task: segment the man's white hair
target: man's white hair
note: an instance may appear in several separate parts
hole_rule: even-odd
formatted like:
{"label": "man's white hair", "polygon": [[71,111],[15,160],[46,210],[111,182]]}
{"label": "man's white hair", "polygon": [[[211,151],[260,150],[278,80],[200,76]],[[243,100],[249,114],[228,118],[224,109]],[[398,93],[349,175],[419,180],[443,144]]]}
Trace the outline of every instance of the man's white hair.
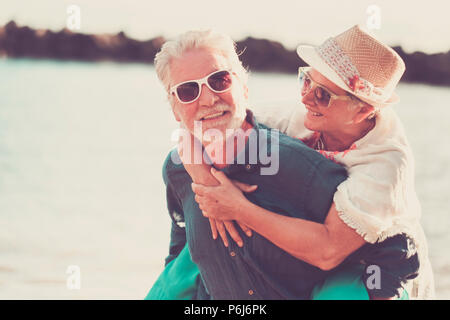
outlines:
{"label": "man's white hair", "polygon": [[177,37],[176,39],[165,42],[161,49],[155,56],[155,66],[158,77],[168,92],[171,83],[170,66],[172,59],[180,58],[185,52],[194,49],[213,49],[223,56],[229,61],[231,70],[236,73],[243,83],[247,84],[248,75],[247,71],[243,66],[236,52],[236,46],[233,40],[227,35],[210,30],[196,31],[189,31]]}

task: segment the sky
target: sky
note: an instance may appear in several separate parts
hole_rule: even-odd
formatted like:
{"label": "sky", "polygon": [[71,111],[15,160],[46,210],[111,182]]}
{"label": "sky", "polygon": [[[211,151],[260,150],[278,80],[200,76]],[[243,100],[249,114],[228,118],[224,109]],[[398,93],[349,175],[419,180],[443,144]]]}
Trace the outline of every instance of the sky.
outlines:
{"label": "sky", "polygon": [[299,43],[319,44],[331,36],[336,35],[356,24],[360,24],[371,29],[375,36],[389,45],[402,45],[406,51],[443,52],[450,50],[450,0],[428,0],[424,1],[410,0],[289,0],[228,0],[224,1],[204,0],[171,0],[167,1],[127,0],[0,0],[0,26],[14,19],[20,25],[27,25],[34,28],[47,28],[57,31],[66,26],[70,16],[66,9],[71,5],[77,5],[80,9],[80,29],[76,32],[89,33],[116,33],[123,30],[130,37],[143,40],[159,36],[170,38],[187,30],[211,28],[227,33],[235,40],[240,40],[248,36],[271,39],[280,42],[288,48],[293,50]]}

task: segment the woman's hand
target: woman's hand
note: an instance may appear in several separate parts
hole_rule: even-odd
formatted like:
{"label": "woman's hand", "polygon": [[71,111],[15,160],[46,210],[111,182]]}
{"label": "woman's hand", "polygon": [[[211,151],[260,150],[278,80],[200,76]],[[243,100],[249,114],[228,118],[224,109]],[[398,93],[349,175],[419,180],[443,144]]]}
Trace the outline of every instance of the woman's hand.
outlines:
{"label": "woman's hand", "polygon": [[256,190],[257,186],[255,185],[251,186],[237,181],[232,181],[228,179],[224,173],[211,168],[212,175],[219,181],[220,185],[211,187],[193,183],[192,188],[195,193],[195,199],[201,209],[204,216],[218,220],[239,220],[239,213],[249,202],[242,193],[245,192],[252,192]]}
{"label": "woman's hand", "polygon": [[[217,186],[220,184],[217,180],[211,173],[211,166],[205,163],[202,158],[200,159],[195,159],[196,152],[202,156],[203,154],[201,143],[184,127],[182,126],[183,131],[179,138],[178,145],[178,152],[185,168],[195,183],[210,186]],[[243,241],[236,229],[235,224],[231,221],[226,221],[210,218],[209,220],[213,238],[216,240],[219,234],[226,248],[229,245],[227,235],[227,231],[233,240],[241,247],[243,246]],[[252,234],[252,230],[242,223],[235,221],[249,238]],[[236,182],[236,185],[241,187],[244,191],[249,189],[250,186]]]}
{"label": "woman's hand", "polygon": [[[236,229],[234,223],[231,221],[226,221],[218,220],[211,218],[209,218],[213,239],[217,239],[218,235],[219,234],[226,248],[229,244],[225,229],[227,230],[233,240],[237,243],[239,247],[243,247],[243,241]],[[250,229],[245,225],[237,221],[236,222],[249,238],[252,234],[251,229]]]}

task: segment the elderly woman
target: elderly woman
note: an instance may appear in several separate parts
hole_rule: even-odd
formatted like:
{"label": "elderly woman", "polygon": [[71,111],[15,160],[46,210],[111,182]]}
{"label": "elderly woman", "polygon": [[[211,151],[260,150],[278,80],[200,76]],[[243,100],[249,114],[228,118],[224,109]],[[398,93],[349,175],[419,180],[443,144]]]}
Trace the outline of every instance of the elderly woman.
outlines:
{"label": "elderly woman", "polygon": [[[267,114],[258,120],[302,141],[328,158],[345,166],[349,176],[338,188],[327,217],[323,224],[281,215],[257,206],[248,200],[242,192],[258,192],[257,186],[247,186],[230,181],[223,173],[204,164],[196,165],[185,163],[185,167],[195,182],[193,186],[197,201],[205,216],[210,218],[213,237],[217,238],[218,230],[226,246],[228,242],[222,220],[227,223],[227,229],[234,240],[243,245],[241,236],[230,224],[230,220],[236,220],[249,236],[249,227],[295,257],[323,269],[333,269],[366,243],[387,241],[397,235],[406,234],[411,241],[410,246],[416,246],[420,263],[419,276],[405,285],[405,290],[411,298],[425,299],[434,297],[434,287],[425,238],[419,223],[420,207],[414,189],[414,167],[412,155],[401,124],[394,112],[389,106],[398,100],[394,90],[404,71],[404,63],[394,51],[355,26],[318,47],[300,46],[297,51],[299,55],[311,67],[299,69],[302,101],[306,108],[306,115],[297,110],[286,118]],[[361,279],[361,273],[357,270],[340,271],[333,275],[313,292],[313,299],[347,298],[344,290]],[[392,259],[392,276],[396,276],[396,264]],[[392,288],[392,292],[401,292],[400,288]],[[322,264],[324,254],[328,265]],[[392,298],[373,296],[369,298]]]}

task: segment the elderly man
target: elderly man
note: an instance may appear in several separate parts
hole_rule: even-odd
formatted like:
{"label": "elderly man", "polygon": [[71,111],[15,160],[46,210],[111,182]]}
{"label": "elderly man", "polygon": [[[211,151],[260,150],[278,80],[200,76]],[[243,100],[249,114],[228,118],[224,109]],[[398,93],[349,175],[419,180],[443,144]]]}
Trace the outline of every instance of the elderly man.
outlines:
{"label": "elderly man", "polygon": [[[325,158],[298,140],[276,132],[258,123],[247,106],[246,73],[235,52],[234,44],[228,37],[208,31],[202,32],[188,32],[174,41],[167,42],[155,59],[157,73],[167,91],[174,116],[188,131],[202,142],[207,158],[230,178],[249,185],[258,185],[258,189],[246,196],[251,202],[285,216],[299,218],[318,223],[324,222],[332,202],[337,186],[346,179],[346,172],[343,167]],[[163,175],[167,190],[168,209],[173,221],[169,254],[166,260],[166,269],[173,268],[166,276],[173,279],[157,285],[175,286],[187,278],[184,272],[195,278],[195,264],[198,268],[200,276],[196,278],[196,290],[190,292],[190,298],[209,299],[309,299],[315,286],[323,281],[331,273],[326,253],[318,263],[318,267],[296,258],[257,233],[247,239],[243,247],[233,242],[225,246],[210,237],[210,221],[203,216],[191,187],[192,179],[179,160],[176,149],[167,158],[163,168]],[[383,253],[407,252],[401,237],[373,245],[366,244],[347,258],[340,267],[350,269],[358,266],[361,260],[376,260],[381,284],[391,285],[382,279],[391,279],[383,265]],[[418,266],[417,255],[413,255],[416,268],[405,271],[397,281],[402,281],[415,276]],[[247,129],[246,143],[240,144],[235,134]],[[223,139],[203,139],[212,130],[216,135],[221,134]],[[270,151],[270,160],[280,164],[267,163],[264,153]],[[173,266],[182,259],[188,262],[183,266]],[[270,167],[277,169],[263,172]],[[216,145],[211,148],[212,140]]]}

